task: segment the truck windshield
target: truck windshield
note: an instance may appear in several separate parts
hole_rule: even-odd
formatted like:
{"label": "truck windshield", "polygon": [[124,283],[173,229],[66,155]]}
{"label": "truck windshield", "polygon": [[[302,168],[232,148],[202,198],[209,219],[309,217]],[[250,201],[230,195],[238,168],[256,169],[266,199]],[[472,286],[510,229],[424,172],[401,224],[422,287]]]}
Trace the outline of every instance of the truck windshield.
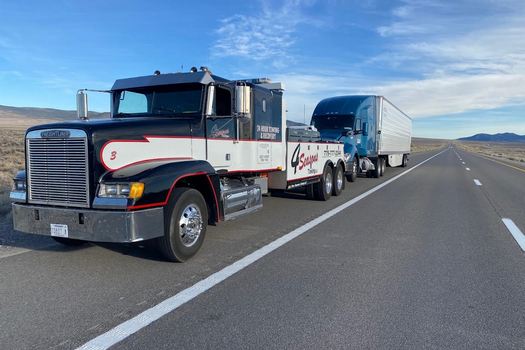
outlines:
{"label": "truck windshield", "polygon": [[355,117],[353,114],[347,115],[340,115],[314,115],[312,119],[312,123],[316,129],[321,130],[325,130],[329,129],[336,130],[342,130],[345,128],[354,128],[354,121]]}
{"label": "truck windshield", "polygon": [[126,117],[135,116],[139,117],[150,116],[189,117],[200,116],[202,108],[203,87],[200,85],[182,85],[180,86],[158,87],[143,89],[123,90],[115,92],[114,105],[114,117]]}

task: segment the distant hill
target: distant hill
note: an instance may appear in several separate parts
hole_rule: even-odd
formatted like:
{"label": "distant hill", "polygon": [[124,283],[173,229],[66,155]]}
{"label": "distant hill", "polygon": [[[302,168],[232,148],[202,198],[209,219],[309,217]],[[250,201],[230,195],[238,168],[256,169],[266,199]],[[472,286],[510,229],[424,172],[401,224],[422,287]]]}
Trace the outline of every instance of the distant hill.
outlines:
{"label": "distant hill", "polygon": [[525,135],[518,135],[514,133],[507,133],[487,134],[481,133],[468,137],[460,138],[457,140],[468,141],[494,142],[525,142]]}
{"label": "distant hill", "polygon": [[[73,110],[66,110],[47,108],[25,107],[18,107],[6,106],[0,105],[0,117],[7,114],[11,115],[14,114],[23,117],[25,116],[33,118],[55,119],[64,120],[71,120],[77,118],[77,112]],[[110,113],[106,113],[92,112],[90,110],[90,116],[94,118],[101,118],[108,117]]]}

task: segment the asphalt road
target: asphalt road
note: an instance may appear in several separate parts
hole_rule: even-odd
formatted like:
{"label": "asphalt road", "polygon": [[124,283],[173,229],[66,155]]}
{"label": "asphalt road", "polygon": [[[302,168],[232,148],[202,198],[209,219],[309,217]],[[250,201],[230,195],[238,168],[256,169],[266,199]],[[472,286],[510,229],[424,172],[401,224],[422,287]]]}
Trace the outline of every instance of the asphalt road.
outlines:
{"label": "asphalt road", "polygon": [[[501,220],[508,217],[525,233],[525,173],[459,150],[447,149],[443,153],[366,197],[114,346],[121,349],[285,348],[487,348],[525,348],[525,255]],[[39,249],[15,250],[0,259],[0,349],[76,348],[293,230],[406,170],[388,167],[386,176],[380,179],[361,178],[347,187],[342,196],[323,202],[306,200],[300,195],[265,198],[263,211],[209,228],[204,246],[198,256],[183,265],[160,261],[155,253],[136,246],[92,245],[76,249],[63,248],[41,238],[38,242]],[[434,153],[412,155],[410,167],[428,158]]]}

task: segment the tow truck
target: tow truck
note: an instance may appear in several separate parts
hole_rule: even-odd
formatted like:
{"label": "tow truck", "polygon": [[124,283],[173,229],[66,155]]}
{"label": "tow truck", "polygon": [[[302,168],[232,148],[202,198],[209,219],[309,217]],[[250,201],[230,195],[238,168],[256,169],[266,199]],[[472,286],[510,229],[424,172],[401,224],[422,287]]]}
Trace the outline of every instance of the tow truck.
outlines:
{"label": "tow truck", "polygon": [[184,261],[195,255],[204,242],[207,226],[261,209],[264,195],[272,190],[304,189],[308,195],[319,200],[328,200],[331,195],[338,195],[344,190],[346,167],[342,142],[323,141],[314,127],[287,128],[283,84],[266,79],[228,80],[213,74],[205,66],[186,73],[155,73],[151,75],[116,80],[112,88],[106,91],[111,97],[110,119],[92,120],[88,118],[88,96],[86,88],[77,92],[77,107],[79,120],[34,126],[27,130],[25,136],[25,170],[17,172],[11,194],[14,228],[21,232],[50,236],[62,244],[75,245],[88,241],[128,243],[148,240],[169,261]]}

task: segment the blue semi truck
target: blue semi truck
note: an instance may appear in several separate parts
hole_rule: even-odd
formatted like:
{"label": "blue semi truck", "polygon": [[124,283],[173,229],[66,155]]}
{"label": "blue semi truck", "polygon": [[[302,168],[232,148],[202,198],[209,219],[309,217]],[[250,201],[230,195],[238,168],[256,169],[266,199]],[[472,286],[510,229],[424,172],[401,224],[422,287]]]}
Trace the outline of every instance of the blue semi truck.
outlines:
{"label": "blue semi truck", "polygon": [[347,180],[353,182],[359,174],[377,178],[383,175],[387,166],[394,167],[399,166],[406,167],[410,152],[412,128],[412,119],[382,96],[368,95],[352,95],[327,98],[319,102],[313,113],[311,123],[320,133],[322,139],[339,141],[344,143],[345,160],[347,164],[345,173]]}

